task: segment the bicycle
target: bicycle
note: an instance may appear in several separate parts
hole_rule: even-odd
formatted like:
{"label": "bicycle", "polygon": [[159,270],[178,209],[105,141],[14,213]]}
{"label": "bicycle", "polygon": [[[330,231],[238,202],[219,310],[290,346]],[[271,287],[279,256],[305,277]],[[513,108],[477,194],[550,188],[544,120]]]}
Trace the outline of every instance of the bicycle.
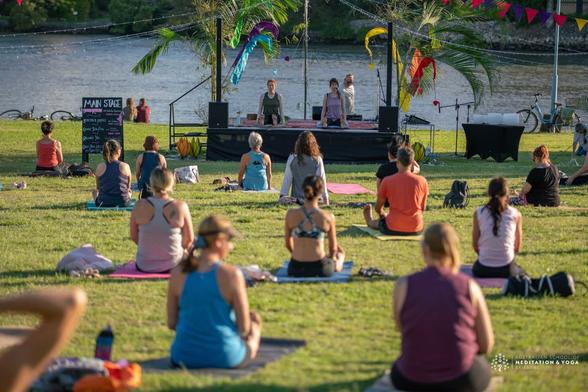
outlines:
{"label": "bicycle", "polygon": [[34,105],[29,112],[23,112],[17,109],[12,109],[4,111],[5,112],[0,113],[0,118],[12,119],[15,120],[19,119],[28,120],[34,120],[35,118],[33,117],[34,111]]}
{"label": "bicycle", "polygon": [[560,132],[563,126],[573,126],[580,121],[580,118],[574,109],[563,107],[561,103],[556,103],[550,114],[548,115],[544,115],[539,103],[538,97],[542,96],[541,93],[534,94],[535,100],[529,109],[524,109],[517,111],[520,123],[524,125],[524,133],[531,133],[536,131],[541,120],[542,126],[546,127],[551,131]]}
{"label": "bicycle", "polygon": [[51,120],[72,121],[81,121],[83,116],[79,115],[75,115],[72,113],[68,111],[62,110],[58,110],[51,113],[50,118]]}

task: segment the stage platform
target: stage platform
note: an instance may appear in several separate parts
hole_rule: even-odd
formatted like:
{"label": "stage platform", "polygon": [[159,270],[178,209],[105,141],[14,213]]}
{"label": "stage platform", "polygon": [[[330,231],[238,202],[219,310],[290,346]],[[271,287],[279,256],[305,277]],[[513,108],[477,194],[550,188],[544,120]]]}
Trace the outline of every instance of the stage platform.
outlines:
{"label": "stage platform", "polygon": [[300,133],[306,130],[312,131],[317,139],[325,162],[330,163],[381,163],[387,161],[387,145],[395,133],[381,132],[371,129],[359,129],[353,126],[350,121],[350,129],[338,129],[296,128],[252,127],[207,128],[207,148],[206,159],[213,161],[239,161],[242,154],[249,151],[248,140],[249,133],[253,131],[260,133],[263,139],[262,150],[270,155],[273,162],[286,162],[287,158],[294,150],[295,141]]}

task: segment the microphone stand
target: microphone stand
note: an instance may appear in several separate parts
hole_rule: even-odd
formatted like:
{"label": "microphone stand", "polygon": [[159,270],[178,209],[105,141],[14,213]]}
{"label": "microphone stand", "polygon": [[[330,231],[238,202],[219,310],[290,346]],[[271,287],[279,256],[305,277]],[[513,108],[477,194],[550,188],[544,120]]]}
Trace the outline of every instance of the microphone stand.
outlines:
{"label": "microphone stand", "polygon": [[460,110],[461,106],[467,106],[467,123],[469,123],[469,120],[471,105],[476,102],[459,102],[456,97],[455,104],[441,106],[440,104],[438,107],[439,113],[441,113],[441,109],[453,107],[456,112],[455,141],[455,156],[459,155],[458,154],[457,150],[458,148],[458,140],[459,124],[459,120]]}

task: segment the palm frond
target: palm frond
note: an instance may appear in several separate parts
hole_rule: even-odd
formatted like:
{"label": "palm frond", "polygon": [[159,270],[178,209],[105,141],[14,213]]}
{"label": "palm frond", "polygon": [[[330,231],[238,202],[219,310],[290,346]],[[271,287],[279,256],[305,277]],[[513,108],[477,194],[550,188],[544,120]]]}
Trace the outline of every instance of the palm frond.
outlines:
{"label": "palm frond", "polygon": [[136,65],[132,68],[132,72],[136,74],[145,74],[150,72],[153,70],[160,55],[165,54],[173,42],[179,41],[183,41],[187,38],[185,36],[170,29],[166,28],[163,28],[158,31],[159,38],[149,52],[142,58],[138,61]]}

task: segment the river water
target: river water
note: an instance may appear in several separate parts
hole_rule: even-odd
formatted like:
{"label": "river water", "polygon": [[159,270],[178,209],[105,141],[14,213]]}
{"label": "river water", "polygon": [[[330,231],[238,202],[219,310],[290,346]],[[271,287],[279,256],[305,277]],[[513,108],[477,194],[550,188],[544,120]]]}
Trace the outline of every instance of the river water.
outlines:
{"label": "river water", "polygon": [[[134,75],[130,69],[152,46],[153,38],[126,38],[98,35],[26,35],[0,37],[0,112],[9,109],[29,110],[34,105],[36,115],[49,114],[55,110],[68,110],[79,114],[82,97],[95,96],[146,98],[152,109],[152,122],[167,123],[169,114],[169,103],[206,77],[208,70],[201,67],[198,59],[188,47],[180,45],[170,48],[167,54],[161,56],[153,72],[146,75]],[[260,93],[265,92],[265,81],[269,78],[278,79],[278,90],[284,97],[285,114],[293,118],[303,118],[303,53],[301,47],[283,47],[279,58],[269,64],[265,63],[260,50],[256,49],[251,56],[240,83],[224,97],[229,103],[230,117],[237,112],[256,113]],[[355,74],[356,111],[371,119],[377,114],[379,84],[376,72],[368,68],[369,59],[363,46],[310,46],[308,76],[309,74],[308,111],[310,117],[311,106],[321,104],[323,95],[328,91],[328,80],[334,76],[341,81],[346,73]],[[499,79],[492,95],[486,93],[482,105],[476,109],[475,113],[502,112],[513,112],[529,105],[535,92],[541,92],[544,96],[541,102],[545,111],[548,105],[551,85],[552,56],[507,56],[499,53],[498,61]],[[450,67],[440,64],[435,90],[424,96],[413,99],[410,113],[429,120],[442,129],[453,129],[455,125],[455,109],[448,108],[439,113],[431,102],[437,98],[443,106],[454,103],[456,98],[461,102],[472,101],[472,94],[466,80]],[[584,55],[563,56],[559,68],[559,101],[588,95],[588,56]],[[186,122],[201,122],[198,113],[206,112],[210,93],[205,85],[180,101],[176,108],[176,120]],[[225,50],[228,62],[232,63],[236,50]],[[383,84],[385,82],[385,63],[379,66]],[[382,46],[375,49],[376,56],[386,54]],[[461,111],[461,122],[465,120],[466,108]],[[229,67],[223,66],[223,74],[227,74]]]}

